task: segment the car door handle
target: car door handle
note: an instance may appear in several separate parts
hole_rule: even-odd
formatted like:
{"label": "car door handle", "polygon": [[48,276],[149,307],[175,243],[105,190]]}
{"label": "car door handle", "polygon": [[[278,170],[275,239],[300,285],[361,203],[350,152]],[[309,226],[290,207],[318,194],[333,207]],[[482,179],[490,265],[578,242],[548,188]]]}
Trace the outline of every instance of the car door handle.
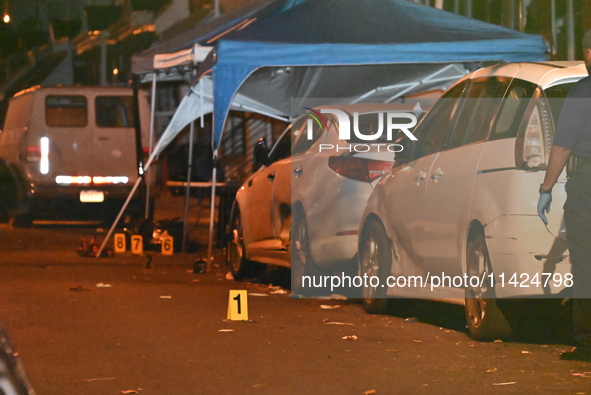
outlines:
{"label": "car door handle", "polygon": [[268,180],[272,182],[273,180],[274,182],[275,174],[274,172],[267,175]]}
{"label": "car door handle", "polygon": [[421,172],[417,173],[416,180],[417,183],[419,183],[423,181],[426,177],[427,175],[425,171],[419,171]]}
{"label": "car door handle", "polygon": [[438,180],[442,177],[444,173],[441,168],[439,168],[433,172],[431,176],[432,179],[437,180]]}
{"label": "car door handle", "polygon": [[299,167],[295,169],[294,172],[296,176],[301,176],[303,172],[303,169],[300,167]]}

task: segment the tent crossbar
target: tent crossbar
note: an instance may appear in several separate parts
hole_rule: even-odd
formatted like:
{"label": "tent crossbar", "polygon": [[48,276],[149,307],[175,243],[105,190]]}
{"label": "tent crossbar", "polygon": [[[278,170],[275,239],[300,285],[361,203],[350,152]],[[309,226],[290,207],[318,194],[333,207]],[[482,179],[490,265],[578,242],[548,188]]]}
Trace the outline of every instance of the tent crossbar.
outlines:
{"label": "tent crossbar", "polygon": [[386,86],[379,86],[361,95],[355,99],[351,102],[353,104],[358,103],[367,98],[378,92],[380,92],[408,87],[408,86],[412,87],[416,86],[416,82],[412,82],[410,83],[397,84]]}

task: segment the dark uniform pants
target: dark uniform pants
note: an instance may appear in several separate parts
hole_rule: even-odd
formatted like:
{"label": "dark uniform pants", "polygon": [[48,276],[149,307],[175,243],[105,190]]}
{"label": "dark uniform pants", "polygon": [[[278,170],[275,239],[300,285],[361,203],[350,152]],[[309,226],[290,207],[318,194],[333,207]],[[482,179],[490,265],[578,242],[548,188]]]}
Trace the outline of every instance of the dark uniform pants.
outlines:
{"label": "dark uniform pants", "polygon": [[565,223],[567,235],[567,240],[572,268],[573,278],[573,328],[575,338],[579,346],[591,352],[591,165],[586,165],[574,175],[570,176],[566,185],[567,199],[564,207]]}

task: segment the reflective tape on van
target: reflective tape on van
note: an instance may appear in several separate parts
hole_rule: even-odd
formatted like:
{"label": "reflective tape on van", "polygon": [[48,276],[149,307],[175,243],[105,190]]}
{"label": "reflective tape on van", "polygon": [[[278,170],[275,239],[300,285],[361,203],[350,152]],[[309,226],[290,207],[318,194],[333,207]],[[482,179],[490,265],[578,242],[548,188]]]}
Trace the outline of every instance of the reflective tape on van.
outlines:
{"label": "reflective tape on van", "polygon": [[66,185],[89,185],[93,184],[95,185],[118,184],[126,184],[129,182],[129,178],[125,176],[74,176],[60,175],[55,178],[57,184]]}

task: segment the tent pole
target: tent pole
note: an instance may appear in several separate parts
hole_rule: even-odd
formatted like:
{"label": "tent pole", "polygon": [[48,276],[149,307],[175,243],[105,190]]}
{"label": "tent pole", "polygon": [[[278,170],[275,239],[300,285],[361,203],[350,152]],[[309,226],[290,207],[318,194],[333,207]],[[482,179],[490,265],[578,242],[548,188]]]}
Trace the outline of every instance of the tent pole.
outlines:
{"label": "tent pole", "polygon": [[[157,76],[154,70],[152,85],[151,109],[150,130],[148,146],[148,155],[151,155],[153,148],[153,139],[155,124],[155,104],[156,96]],[[146,184],[146,194],[145,213],[144,218],[147,219],[149,218],[150,206],[150,179],[146,169],[146,176],[148,181]]]}
{"label": "tent pole", "polygon": [[193,148],[194,132],[194,122],[191,122],[190,126],[189,143],[188,166],[187,175],[187,182],[185,194],[185,204],[183,224],[182,254],[186,252],[187,228],[188,214],[189,208],[190,190],[190,186],[192,171]]}
{"label": "tent pole", "polygon": [[139,186],[143,177],[138,177],[122,208],[120,210],[116,218],[108,232],[99,249],[95,256],[95,257],[99,258],[107,242],[111,236],[115,228],[122,216]]}
{"label": "tent pole", "polygon": [[[213,258],[213,236],[214,230],[215,208],[216,187],[217,171],[217,165],[218,151],[215,147],[213,154],[212,184],[211,194],[210,211],[209,235],[208,244],[207,272],[211,271]],[[218,225],[221,226],[221,224]]]}
{"label": "tent pole", "polygon": [[567,34],[567,60],[571,61],[575,59],[575,42],[574,31],[575,27],[574,14],[574,9],[573,0],[567,0],[566,22]]}
{"label": "tent pole", "polygon": [[552,40],[552,48],[551,52],[553,56],[554,57],[557,53],[557,42],[556,21],[556,0],[551,0],[550,13],[551,32]]}

